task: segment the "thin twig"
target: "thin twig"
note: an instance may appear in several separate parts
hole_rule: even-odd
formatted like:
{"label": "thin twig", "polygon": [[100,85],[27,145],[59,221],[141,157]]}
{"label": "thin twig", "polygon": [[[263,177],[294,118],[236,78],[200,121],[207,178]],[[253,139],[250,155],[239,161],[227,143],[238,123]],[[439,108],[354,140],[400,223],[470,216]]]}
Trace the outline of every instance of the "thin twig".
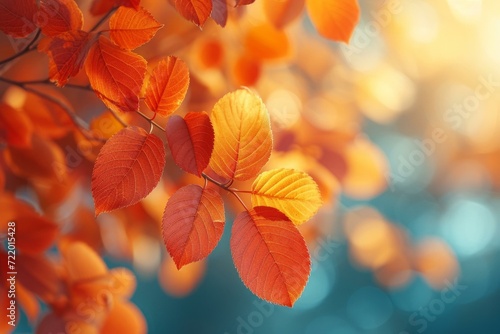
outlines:
{"label": "thin twig", "polygon": [[111,109],[108,109],[113,116],[124,128],[128,127],[128,124],[120,118],[116,112]]}
{"label": "thin twig", "polygon": [[143,113],[139,111],[136,111],[137,113],[149,122],[155,126],[159,129],[164,132],[166,132],[166,130],[161,126],[146,115]]}
{"label": "thin twig", "polygon": [[35,36],[26,47],[17,53],[5,59],[0,61],[0,66],[5,64],[27,53],[36,49],[36,47],[31,48],[40,35],[41,31],[40,29],[37,29],[36,35]]}
{"label": "thin twig", "polygon": [[91,28],[89,32],[92,32],[96,30],[101,24],[105,22],[108,18],[117,8],[118,7],[114,7],[105,15]]}

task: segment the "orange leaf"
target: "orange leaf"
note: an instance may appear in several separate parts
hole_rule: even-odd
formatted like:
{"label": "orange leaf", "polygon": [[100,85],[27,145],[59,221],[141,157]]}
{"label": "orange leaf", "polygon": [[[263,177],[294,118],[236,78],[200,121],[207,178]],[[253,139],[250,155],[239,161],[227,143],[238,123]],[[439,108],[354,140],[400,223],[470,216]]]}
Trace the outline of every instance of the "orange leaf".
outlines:
{"label": "orange leaf", "polygon": [[10,106],[4,103],[0,103],[0,138],[6,141],[8,145],[19,147],[29,147],[31,144],[31,139],[33,131],[33,126],[30,120],[23,111],[17,110]]}
{"label": "orange leaf", "polygon": [[145,59],[136,54],[118,47],[105,37],[101,36],[97,42],[91,48],[85,63],[85,69],[91,85],[93,89],[106,106],[114,111],[134,111],[138,110],[139,104],[139,95],[144,79],[146,71],[146,63]]}
{"label": "orange leaf", "polygon": [[55,36],[59,34],[73,30],[81,30],[83,27],[83,14],[74,0],[40,0],[39,11],[36,16],[36,22],[44,34],[48,36]]}
{"label": "orange leaf", "polygon": [[109,139],[102,148],[96,160],[92,175],[92,192],[95,203],[96,215],[135,204],[149,194],[158,183],[161,177],[165,163],[165,152],[163,142],[155,135],[147,133],[144,129],[134,126],[125,128]]}
{"label": "orange leaf", "polygon": [[290,52],[290,45],[288,37],[284,31],[276,29],[273,25],[267,23],[262,24],[251,27],[247,33],[244,41],[246,49],[250,55],[257,59],[265,60],[283,58]]}
{"label": "orange leaf", "polygon": [[126,49],[132,50],[144,44],[150,40],[163,25],[157,22],[149,12],[142,8],[138,10],[126,7],[120,7],[111,17],[109,23],[111,40],[118,45]]}
{"label": "orange leaf", "polygon": [[241,89],[224,96],[217,102],[212,111],[211,118],[215,134],[214,149],[210,163],[210,167],[218,174],[226,179],[245,180],[255,177],[269,159],[272,148],[272,136],[268,112],[262,100],[254,93],[246,89]]}
{"label": "orange leaf", "polygon": [[99,279],[107,275],[108,269],[106,265],[99,255],[94,250],[84,243],[80,242],[75,242],[69,244],[60,251],[63,255],[66,268],[68,272],[68,277],[71,283],[86,282]]}
{"label": "orange leaf", "polygon": [[59,226],[52,221],[40,215],[27,203],[7,193],[0,195],[0,212],[2,212],[0,223],[0,233],[7,233],[7,222],[15,222],[16,247],[24,253],[29,253],[33,254],[42,252],[51,246],[59,232]]}
{"label": "orange leaf", "polygon": [[267,206],[276,208],[285,214],[295,225],[299,225],[305,222],[313,216],[321,206],[322,202],[321,195],[318,186],[312,178],[306,173],[290,169],[274,169],[274,170],[263,172],[257,177],[252,185],[252,194],[251,198],[253,206]]}
{"label": "orange leaf", "polygon": [[212,5],[213,6],[211,14],[212,19],[219,25],[222,27],[225,27],[227,22],[228,15],[227,0],[213,0]]}
{"label": "orange leaf", "polygon": [[5,163],[14,174],[31,180],[35,180],[39,179],[57,181],[64,181],[67,175],[67,168],[65,158],[61,148],[49,140],[34,135],[32,141],[32,146],[26,148],[8,147],[4,152]]}
{"label": "orange leaf", "polygon": [[109,12],[112,8],[122,6],[129,7],[133,8],[137,10],[141,7],[139,5],[141,0],[93,0],[90,10],[91,14],[95,16],[98,16]]}
{"label": "orange leaf", "polygon": [[283,214],[274,208],[262,207],[256,207],[252,210],[240,213],[236,218],[233,225],[230,244],[233,261],[240,276],[245,285],[257,296],[267,301],[281,305],[291,307],[301,294],[308,280],[311,265],[309,253],[303,237],[290,220]]}
{"label": "orange leaf", "polygon": [[35,0],[2,0],[0,3],[0,30],[9,35],[15,37],[25,37],[31,34],[36,28],[36,26],[33,21],[36,13],[38,9]]}
{"label": "orange leaf", "polygon": [[[64,109],[58,104],[41,97],[33,93],[29,92],[25,95],[26,97],[22,108],[33,124],[34,132],[42,137],[56,139],[63,137],[70,131],[74,129],[74,124]],[[37,89],[44,94],[50,96],[63,103],[67,106],[71,105],[64,95],[50,87],[41,87]]]}
{"label": "orange leaf", "polygon": [[186,64],[181,60],[176,57],[170,56],[161,60],[154,69],[149,80],[149,84],[146,90],[145,99],[146,105],[153,111],[158,113],[163,116],[167,116],[174,112],[180,105],[184,99],[189,85],[189,70]]}
{"label": "orange leaf", "polygon": [[168,251],[174,260],[179,269],[185,265],[202,259],[208,256],[216,246],[222,236],[224,228],[224,208],[223,201],[219,193],[212,189],[208,188],[204,189],[197,185],[188,185],[178,190],[168,201],[165,210],[162,221],[163,238]]}
{"label": "orange leaf", "polygon": [[185,171],[193,174],[199,176],[208,165],[213,150],[214,142],[214,131],[208,115],[204,112],[190,112],[183,118],[177,115],[172,116],[167,123],[166,131],[169,146],[176,164]]}
{"label": "orange leaf", "polygon": [[264,7],[264,11],[268,19],[276,28],[281,29],[287,26],[291,22],[298,18],[302,12],[304,8],[305,0],[282,0],[278,1],[274,0],[264,0],[263,3]]}
{"label": "orange leaf", "polygon": [[147,333],[147,325],[144,316],[137,307],[137,306],[127,301],[119,301],[115,303],[105,319],[99,333],[107,334],[105,333],[119,333],[138,334]]}
{"label": "orange leaf", "polygon": [[199,26],[202,26],[210,15],[212,11],[212,0],[174,0],[174,4],[176,9],[183,17]]}
{"label": "orange leaf", "polygon": [[34,255],[30,255],[23,253],[17,255],[16,267],[18,275],[17,277],[22,285],[33,293],[37,294],[43,300],[48,303],[55,300],[58,295],[62,292],[62,282],[58,275],[55,265],[42,254]]}
{"label": "orange leaf", "polygon": [[91,44],[92,35],[84,31],[78,30],[68,31],[51,38],[44,39],[39,45],[38,50],[47,54],[49,58],[49,76],[51,81],[56,83],[59,87],[64,86],[69,78],[74,76],[79,72],[83,65],[92,43]]}
{"label": "orange leaf", "polygon": [[[90,128],[96,136],[108,139],[125,127],[113,116],[113,114],[108,110],[98,116],[92,119],[90,124]],[[119,117],[124,121],[128,123],[132,114],[124,114]]]}
{"label": "orange leaf", "polygon": [[321,35],[332,40],[348,43],[353,32],[360,18],[360,9],[357,0],[331,0],[327,1],[323,0],[306,0],[306,4],[309,15],[313,24]]}
{"label": "orange leaf", "polygon": [[262,68],[261,60],[255,58],[245,54],[241,54],[236,60],[233,66],[233,74],[234,80],[236,85],[241,86],[251,86],[255,85],[261,76]]}

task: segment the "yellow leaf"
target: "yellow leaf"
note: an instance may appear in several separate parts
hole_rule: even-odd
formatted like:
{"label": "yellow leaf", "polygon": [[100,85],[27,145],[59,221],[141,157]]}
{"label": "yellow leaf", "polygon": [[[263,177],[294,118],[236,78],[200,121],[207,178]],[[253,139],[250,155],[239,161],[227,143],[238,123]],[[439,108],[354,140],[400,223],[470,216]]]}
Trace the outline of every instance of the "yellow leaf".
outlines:
{"label": "yellow leaf", "polygon": [[272,136],[269,115],[263,102],[257,95],[246,89],[241,89],[223,96],[217,103],[212,111],[211,118],[215,136],[213,153],[210,162],[210,167],[219,175],[227,179],[246,180],[256,176],[269,159],[272,148]]}
{"label": "yellow leaf", "polygon": [[253,206],[267,206],[275,208],[279,210],[287,216],[295,225],[299,225],[310,219],[318,210],[322,204],[321,195],[318,186],[312,178],[306,173],[290,169],[275,169],[261,173],[256,179],[252,186],[252,193],[251,200]]}

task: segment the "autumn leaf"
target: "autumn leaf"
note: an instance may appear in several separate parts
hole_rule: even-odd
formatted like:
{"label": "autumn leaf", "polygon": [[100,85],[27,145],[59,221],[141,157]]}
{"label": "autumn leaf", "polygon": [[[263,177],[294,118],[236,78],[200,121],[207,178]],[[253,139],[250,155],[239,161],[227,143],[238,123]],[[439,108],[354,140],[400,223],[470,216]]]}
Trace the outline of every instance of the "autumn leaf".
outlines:
{"label": "autumn leaf", "polygon": [[69,78],[75,76],[79,72],[83,65],[92,42],[93,35],[81,30],[75,30],[62,33],[54,37],[45,39],[38,45],[38,50],[47,54],[49,58],[49,76],[50,80],[60,87],[64,86]]}
{"label": "autumn leaf", "polygon": [[178,190],[168,201],[163,215],[162,224],[163,238],[168,251],[174,260],[178,269],[185,265],[202,259],[208,256],[216,246],[222,236],[225,222],[223,201],[219,193],[212,189],[208,188],[202,188],[197,185],[188,185]]}
{"label": "autumn leaf", "polygon": [[144,316],[138,308],[133,304],[127,301],[118,301],[113,304],[111,311],[108,314],[103,323],[100,330],[100,333],[147,333],[147,325]]}
{"label": "autumn leaf", "polygon": [[189,70],[186,64],[181,60],[174,56],[170,56],[161,60],[154,69],[149,80],[145,95],[145,103],[151,110],[163,116],[168,116],[178,108],[184,99],[189,85]]}
{"label": "autumn leaf", "polygon": [[247,5],[251,4],[256,0],[236,0],[236,6]]}
{"label": "autumn leaf", "polygon": [[81,30],[83,27],[83,14],[74,0],[40,0],[39,11],[36,16],[36,24],[46,36],[55,36],[59,34],[73,30]]}
{"label": "autumn leaf", "polygon": [[244,41],[245,47],[249,55],[256,59],[263,60],[269,60],[282,58],[288,55],[290,51],[290,43],[288,37],[284,31],[276,29],[274,26],[269,23],[263,23],[250,28],[245,36]]}
{"label": "autumn leaf", "polygon": [[267,301],[281,305],[291,307],[300,296],[308,280],[311,265],[309,253],[303,237],[291,221],[283,214],[274,208],[264,207],[256,207],[252,210],[240,213],[236,218],[233,225],[230,244],[233,261],[240,276],[245,285],[257,296]]}
{"label": "autumn leaf", "polygon": [[129,127],[122,130],[108,140],[99,153],[95,163],[92,175],[92,192],[95,203],[96,215],[105,212],[132,205],[138,202],[150,193],[158,183],[161,177],[165,163],[165,152],[163,142],[155,135],[146,133],[144,129],[137,127]]}
{"label": "autumn leaf", "polygon": [[65,157],[60,147],[53,142],[33,134],[32,145],[28,147],[16,147],[10,146],[3,152],[6,166],[16,175],[31,180],[64,181],[67,175],[67,169]]}
{"label": "autumn leaf", "polygon": [[121,6],[129,7],[134,9],[139,10],[140,6],[140,0],[94,0],[91,6],[90,11],[92,15],[97,16],[107,13],[113,8]]}
{"label": "autumn leaf", "polygon": [[0,103],[0,140],[4,140],[9,145],[20,147],[27,147],[31,146],[31,141],[33,130],[32,122],[22,110],[17,110],[5,103]]}
{"label": "autumn leaf", "polygon": [[285,27],[300,16],[304,8],[305,0],[282,0],[278,1],[274,0],[263,0],[264,12],[268,19],[276,28],[281,29]]}
{"label": "autumn leaf", "polygon": [[260,59],[256,59],[252,56],[246,54],[242,54],[237,57],[232,67],[233,79],[236,85],[241,86],[252,86],[256,84],[260,77],[262,72],[262,62]]}
{"label": "autumn leaf", "polygon": [[210,15],[212,11],[212,0],[174,0],[174,5],[176,9],[183,17],[199,26],[203,26],[205,22]]}
{"label": "autumn leaf", "polygon": [[200,176],[205,168],[207,167],[213,150],[214,140],[214,131],[208,115],[204,112],[190,112],[183,118],[177,115],[171,116],[167,124],[166,130],[168,142],[173,158],[177,165],[187,172]]}
{"label": "autumn leaf", "polygon": [[100,256],[89,246],[82,242],[74,242],[61,249],[65,262],[68,278],[71,283],[86,282],[105,276],[108,272],[108,268]]}
{"label": "autumn leaf", "polygon": [[136,10],[132,8],[125,7],[121,7],[111,16],[109,23],[111,40],[118,45],[128,50],[132,50],[144,44],[150,40],[163,25],[157,22],[150,13],[143,8]]}
{"label": "autumn leaf", "polygon": [[253,206],[269,206],[277,209],[284,213],[295,225],[299,225],[307,221],[315,214],[322,204],[321,195],[318,186],[310,176],[305,173],[291,169],[274,169],[274,170],[263,172],[257,177],[252,185],[252,194],[251,198]]}
{"label": "autumn leaf", "polygon": [[323,0],[306,0],[306,6],[310,17],[313,24],[321,35],[332,40],[348,43],[353,32],[359,20],[360,14],[359,4],[357,0],[331,0],[327,1]]}
{"label": "autumn leaf", "polygon": [[272,136],[268,112],[262,100],[254,93],[246,89],[241,89],[225,95],[217,102],[212,111],[211,118],[215,135],[214,149],[210,163],[210,167],[218,174],[226,179],[246,180],[256,176],[269,159],[272,148]]}
{"label": "autumn leaf", "polygon": [[36,28],[33,20],[38,9],[35,0],[2,0],[0,3],[0,30],[5,33],[16,38],[25,37],[31,34]]}
{"label": "autumn leaf", "polygon": [[49,219],[40,215],[27,203],[15,197],[9,193],[5,192],[0,197],[0,212],[2,212],[1,218],[0,233],[7,234],[7,222],[12,221],[16,222],[16,245],[19,250],[28,254],[35,254],[43,252],[52,245],[59,233],[59,229],[58,225]]}
{"label": "autumn leaf", "polygon": [[166,255],[158,271],[158,280],[163,290],[170,295],[177,297],[184,297],[190,293],[199,285],[205,274],[207,265],[205,260],[201,260],[190,264],[189,266],[185,266],[180,269],[177,268],[176,265],[171,257]]}
{"label": "autumn leaf", "polygon": [[18,257],[16,265],[17,273],[17,278],[23,286],[27,288],[32,292],[39,296],[43,300],[48,303],[53,302],[57,296],[61,293],[63,288],[55,265],[42,254],[31,254],[21,253],[16,256]]}
{"label": "autumn leaf", "polygon": [[139,104],[139,95],[144,79],[146,71],[146,62],[144,58],[130,51],[125,50],[117,46],[102,35],[92,47],[85,62],[85,69],[91,85],[94,91],[107,107],[115,111],[134,111],[138,110]]}
{"label": "autumn leaf", "polygon": [[212,9],[211,16],[214,21],[221,27],[225,27],[227,22],[228,14],[227,0],[213,0],[212,3],[213,8]]}

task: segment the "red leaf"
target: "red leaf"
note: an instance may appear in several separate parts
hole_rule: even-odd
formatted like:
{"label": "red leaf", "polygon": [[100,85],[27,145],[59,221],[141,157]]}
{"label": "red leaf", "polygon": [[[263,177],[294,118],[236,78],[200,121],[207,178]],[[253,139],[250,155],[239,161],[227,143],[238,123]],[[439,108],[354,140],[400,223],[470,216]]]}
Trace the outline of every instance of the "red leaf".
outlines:
{"label": "red leaf", "polygon": [[114,7],[124,6],[133,8],[137,10],[141,7],[139,5],[141,0],[93,0],[90,11],[92,15],[97,16],[107,13]]}
{"label": "red leaf", "polygon": [[227,0],[213,0],[213,7],[211,15],[212,18],[216,23],[222,27],[225,27],[227,22],[228,14],[227,4]]}
{"label": "red leaf", "polygon": [[89,52],[85,65],[85,69],[91,85],[96,94],[101,98],[106,106],[114,111],[134,111],[138,110],[139,104],[139,94],[144,80],[146,69],[146,62],[144,58],[132,52],[122,49],[114,44],[103,35],[92,47]]}
{"label": "red leaf", "polygon": [[310,271],[310,259],[307,247],[301,234],[289,219],[283,214],[275,209],[267,207],[256,207],[252,210],[240,213],[234,221],[230,243],[233,261],[244,284],[256,295],[264,300],[285,306],[291,307],[301,294],[307,282]]}
{"label": "red leaf", "polygon": [[45,53],[49,56],[49,76],[51,81],[56,83],[59,87],[64,86],[69,78],[74,76],[79,72],[82,67],[88,52],[91,46],[91,39],[92,35],[84,31],[78,30],[73,31],[68,31],[51,38],[44,39],[39,45],[38,50]]}
{"label": "red leaf", "polygon": [[165,163],[165,152],[163,142],[155,135],[147,133],[144,129],[137,127],[129,127],[122,130],[108,140],[101,150],[96,160],[92,175],[92,192],[95,203],[96,215],[105,212],[132,205],[138,202],[150,193],[158,183],[161,177]]}
{"label": "red leaf", "polygon": [[172,116],[167,123],[166,131],[169,146],[176,164],[185,171],[193,174],[199,176],[208,165],[214,146],[214,131],[208,114],[204,112],[190,112],[183,118],[177,115]]}
{"label": "red leaf", "polygon": [[273,0],[263,0],[264,12],[269,20],[276,28],[281,29],[285,27],[290,23],[299,17],[303,11],[305,3],[305,0],[283,0],[279,1]]}
{"label": "red leaf", "polygon": [[174,4],[176,9],[183,17],[199,26],[202,26],[210,15],[212,11],[212,0],[174,0]]}
{"label": "red leaf", "polygon": [[144,44],[150,40],[163,25],[157,22],[149,12],[142,8],[139,11],[132,8],[120,7],[113,15],[110,19],[109,23],[111,40],[118,45],[126,49],[132,50]]}
{"label": "red leaf", "polygon": [[149,80],[149,84],[146,90],[145,99],[145,103],[151,110],[160,114],[160,115],[167,116],[174,112],[180,105],[184,99],[189,85],[189,71],[187,65],[181,60],[176,57],[170,56],[161,60],[154,69]]}
{"label": "red leaf", "polygon": [[40,8],[36,18],[36,23],[38,27],[40,27],[43,33],[48,36],[55,36],[59,34],[73,30],[81,30],[83,27],[83,14],[74,0],[40,0]]}
{"label": "red leaf", "polygon": [[28,290],[36,294],[47,303],[52,302],[62,291],[62,282],[59,277],[56,266],[42,254],[32,255],[22,253],[18,255],[16,266],[18,274],[17,278]]}
{"label": "red leaf", "polygon": [[27,147],[31,146],[32,135],[33,131],[33,126],[30,120],[22,110],[17,110],[10,106],[4,103],[0,103],[0,140],[5,140],[8,145],[19,147]]}
{"label": "red leaf", "polygon": [[224,210],[223,201],[219,193],[212,189],[206,188],[204,189],[197,185],[188,185],[178,190],[168,201],[165,209],[162,221],[163,238],[168,251],[174,260],[178,269],[185,265],[202,259],[208,256],[216,246],[222,236],[224,228]]}
{"label": "red leaf", "polygon": [[236,0],[236,6],[248,5],[253,3],[256,0]]}
{"label": "red leaf", "polygon": [[0,198],[0,212],[2,212],[0,223],[0,234],[7,234],[7,222],[15,222],[15,226],[16,248],[25,253],[34,254],[42,252],[51,246],[59,232],[59,228],[57,224],[35,212],[33,208],[27,203],[5,192]]}
{"label": "red leaf", "polygon": [[33,21],[37,10],[36,0],[2,0],[0,3],[0,30],[5,33],[14,37],[25,37],[32,33],[36,28],[36,27]]}

